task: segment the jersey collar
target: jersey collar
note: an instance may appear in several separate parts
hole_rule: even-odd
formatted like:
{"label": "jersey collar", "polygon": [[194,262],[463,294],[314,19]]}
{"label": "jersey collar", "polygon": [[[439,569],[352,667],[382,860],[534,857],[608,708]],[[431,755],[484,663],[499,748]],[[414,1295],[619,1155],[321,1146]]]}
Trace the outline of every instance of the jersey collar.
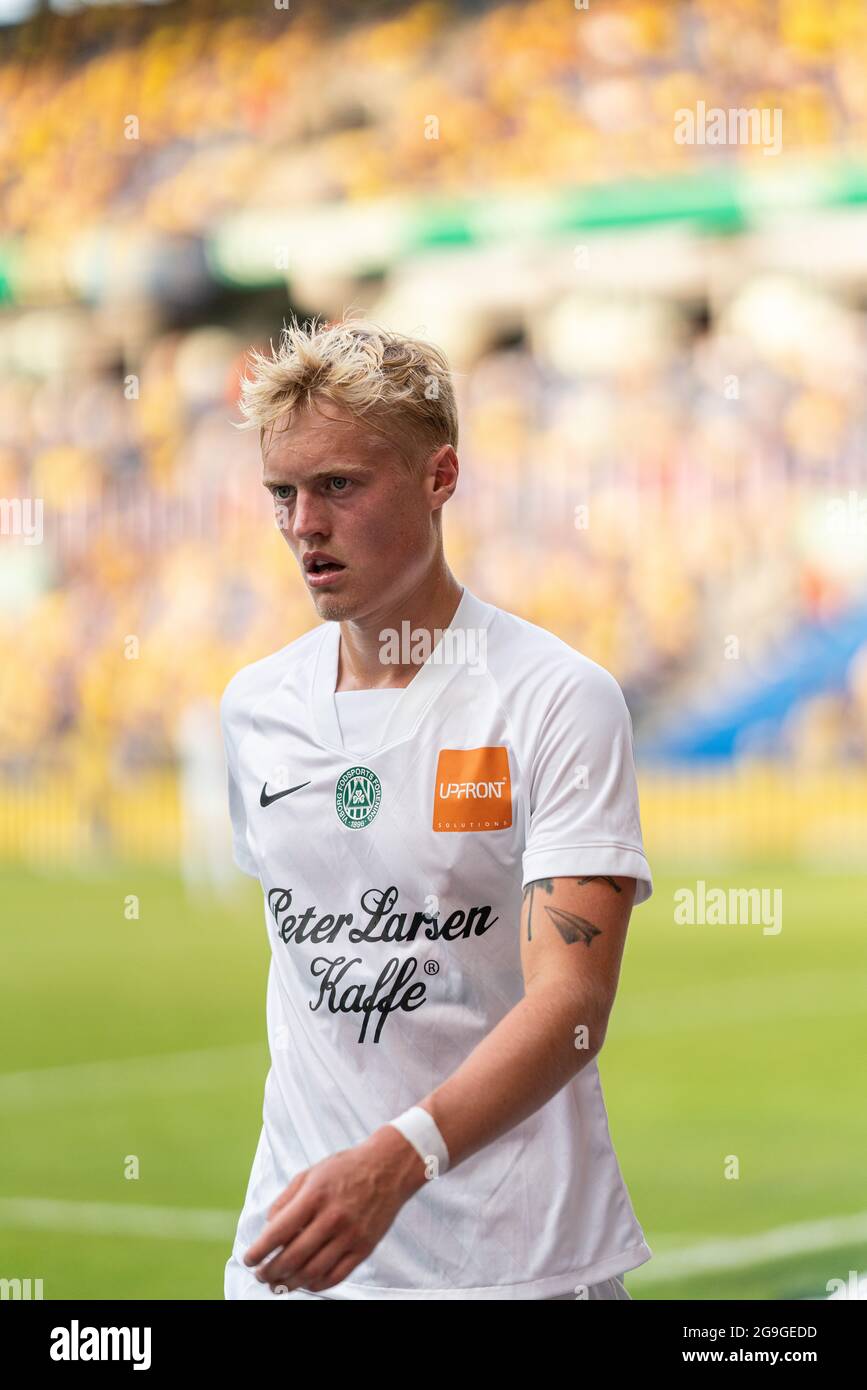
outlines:
{"label": "jersey collar", "polygon": [[[354,756],[343,745],[335,698],[341,625],[333,620],[322,624],[323,631],[313,663],[308,696],[311,721],[316,741],[351,760]],[[380,747],[372,751],[378,752],[409,737],[423,713],[466,663],[454,660],[437,660],[437,653],[442,643],[442,638],[407,686],[402,689],[387,719]],[[487,648],[488,628],[495,611],[493,606],[479,599],[464,585],[461,598],[447,631],[467,633],[465,649],[471,661],[483,664]],[[461,650],[457,642],[452,651]]]}

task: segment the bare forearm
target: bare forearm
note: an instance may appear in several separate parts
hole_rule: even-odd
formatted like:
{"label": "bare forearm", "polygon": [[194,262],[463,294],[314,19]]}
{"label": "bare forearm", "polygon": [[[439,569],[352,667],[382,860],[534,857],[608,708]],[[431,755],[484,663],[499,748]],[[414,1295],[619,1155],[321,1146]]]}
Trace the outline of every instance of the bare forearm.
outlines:
{"label": "bare forearm", "polygon": [[[598,1006],[573,985],[554,982],[536,987],[521,1000],[479,1044],[449,1078],[418,1103],[432,1115],[447,1145],[451,1168],[494,1141],[541,1107],[598,1053],[605,1027]],[[416,1154],[414,1162],[408,1159],[406,1175],[411,1188],[424,1183],[423,1165]],[[585,1024],[588,1034],[588,1047],[576,1046],[577,1029]],[[399,1139],[397,1150],[403,1141],[395,1130],[383,1127]]]}

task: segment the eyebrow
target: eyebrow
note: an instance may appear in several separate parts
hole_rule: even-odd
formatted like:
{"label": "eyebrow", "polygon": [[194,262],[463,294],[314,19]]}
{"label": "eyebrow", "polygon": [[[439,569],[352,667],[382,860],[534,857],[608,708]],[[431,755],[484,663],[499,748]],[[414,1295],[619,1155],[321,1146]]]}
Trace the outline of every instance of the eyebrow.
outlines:
{"label": "eyebrow", "polygon": [[[369,465],[351,463],[331,465],[312,474],[309,481],[314,482],[324,478],[353,474],[360,475],[367,474],[370,470]],[[293,485],[284,478],[270,477],[265,477],[262,484],[266,488]]]}

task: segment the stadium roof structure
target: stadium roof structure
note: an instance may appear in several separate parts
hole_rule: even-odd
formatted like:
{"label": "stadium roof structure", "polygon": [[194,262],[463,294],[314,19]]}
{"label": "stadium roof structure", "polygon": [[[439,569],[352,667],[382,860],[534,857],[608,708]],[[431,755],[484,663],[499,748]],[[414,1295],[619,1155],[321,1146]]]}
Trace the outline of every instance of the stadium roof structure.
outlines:
{"label": "stadium roof structure", "polygon": [[[184,284],[191,294],[208,280],[239,288],[262,288],[338,274],[342,279],[382,274],[398,264],[421,257],[507,246],[541,246],[576,236],[595,240],[663,230],[680,234],[677,249],[661,268],[646,261],[651,282],[667,274],[674,289],[689,267],[678,263],[687,238],[693,246],[731,236],[759,235],[770,239],[762,261],[824,277],[867,278],[867,164],[836,162],[749,172],[731,167],[673,179],[634,180],[563,190],[516,185],[498,191],[452,199],[395,194],[382,199],[234,213],[200,236],[164,234],[143,224],[108,218],[71,234],[63,248],[52,244],[50,256],[35,237],[0,240],[0,300],[16,303],[109,301],[119,293],[171,294],[173,284]],[[805,225],[821,237],[821,256],[804,238]]]}
{"label": "stadium roof structure", "polygon": [[820,209],[846,209],[867,205],[867,165],[824,162],[778,172],[745,173],[742,169],[721,169],[673,179],[633,180],[567,190],[542,190],[524,186],[451,200],[394,197],[374,202],[333,204],[269,217],[247,212],[227,218],[208,239],[209,256],[217,274],[228,280],[243,283],[278,283],[283,276],[280,251],[289,263],[294,255],[366,271],[423,252],[480,246],[525,237],[551,237],[574,232],[604,232],[678,224],[697,232],[717,235],[743,232],[767,222],[772,215]]}

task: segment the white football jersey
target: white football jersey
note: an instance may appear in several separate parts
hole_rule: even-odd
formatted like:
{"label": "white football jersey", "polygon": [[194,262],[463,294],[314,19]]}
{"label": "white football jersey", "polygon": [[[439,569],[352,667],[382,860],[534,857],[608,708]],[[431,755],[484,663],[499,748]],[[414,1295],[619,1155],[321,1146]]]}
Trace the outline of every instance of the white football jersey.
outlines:
{"label": "white football jersey", "polygon": [[[519,927],[523,887],[537,879],[598,874],[635,877],[637,906],[652,894],[651,873],[643,851],[630,715],[618,683],[608,671],[542,628],[479,599],[465,587],[454,618],[423,665],[372,727],[369,752],[347,752],[335,706],[340,627],[327,621],[231,678],[221,702],[235,861],[261,883],[271,958],[266,999],[271,1065],[265,1082],[262,1127],[233,1248],[232,1298],[237,1294],[237,1263],[265,1226],[267,1209],[297,1173],[363,1139],[441,1085],[523,996]],[[333,1298],[534,1299],[564,1294],[639,1266],[651,1257],[614,1154],[596,1060],[525,1121],[413,1194],[370,1256],[324,1294]]]}

